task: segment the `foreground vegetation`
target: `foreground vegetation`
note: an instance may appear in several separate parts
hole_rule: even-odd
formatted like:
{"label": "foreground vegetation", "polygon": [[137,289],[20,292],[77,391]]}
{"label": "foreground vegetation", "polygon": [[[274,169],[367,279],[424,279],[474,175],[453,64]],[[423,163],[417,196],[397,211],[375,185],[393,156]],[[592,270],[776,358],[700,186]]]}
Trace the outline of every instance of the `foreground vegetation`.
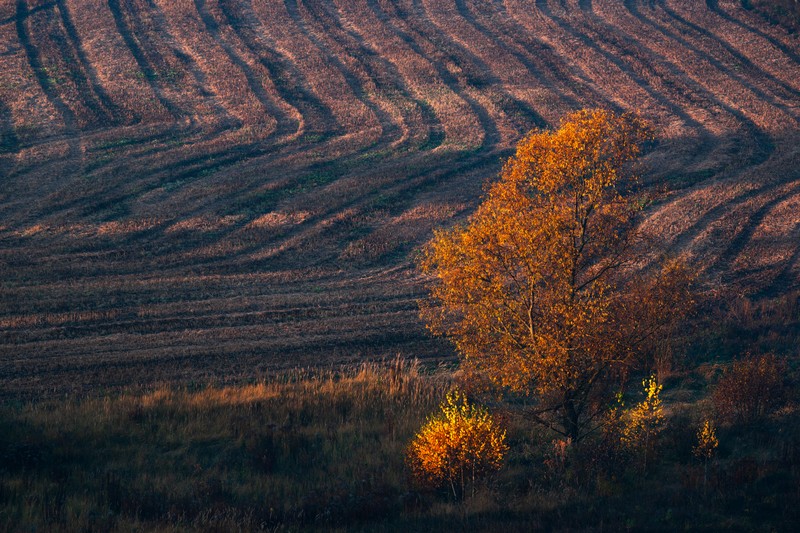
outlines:
{"label": "foreground vegetation", "polygon": [[[510,451],[501,471],[457,501],[450,490],[426,490],[414,484],[404,460],[408,443],[452,387],[466,382],[464,376],[448,368],[421,370],[419,366],[398,361],[384,365],[367,365],[340,372],[293,372],[265,382],[229,387],[167,388],[96,398],[72,398],[34,403],[6,403],[0,411],[0,530],[72,531],[375,530],[399,531],[418,530],[642,529],[790,529],[800,518],[800,414],[795,410],[796,395],[793,391],[779,409],[746,423],[720,421],[717,430],[719,446],[704,472],[704,462],[693,454],[702,421],[714,413],[708,392],[721,368],[673,374],[662,382],[666,419],[645,466],[639,456],[623,454],[601,434],[589,437],[578,450],[566,446],[555,434],[527,423],[520,414],[525,406],[482,398],[506,429]],[[631,391],[625,401],[631,407],[644,399],[641,391]]]}
{"label": "foreground vegetation", "polygon": [[100,530],[166,527],[193,529],[244,527],[258,529],[287,525],[337,524],[381,518],[394,511],[404,481],[403,452],[405,441],[440,397],[443,385],[441,378],[423,378],[400,362],[389,368],[365,366],[346,374],[293,372],[271,382],[226,388],[158,389],[149,393],[4,407],[2,421],[2,526],[7,529],[44,528],[79,530]]}

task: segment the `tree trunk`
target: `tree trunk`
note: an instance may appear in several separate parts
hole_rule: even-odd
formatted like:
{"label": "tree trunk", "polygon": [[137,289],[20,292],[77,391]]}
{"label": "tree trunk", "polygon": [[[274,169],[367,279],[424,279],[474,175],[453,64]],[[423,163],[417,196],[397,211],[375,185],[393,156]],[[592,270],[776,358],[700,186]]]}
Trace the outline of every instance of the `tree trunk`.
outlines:
{"label": "tree trunk", "polygon": [[579,414],[574,405],[574,401],[569,394],[565,394],[564,409],[564,429],[573,446],[577,447],[580,437]]}

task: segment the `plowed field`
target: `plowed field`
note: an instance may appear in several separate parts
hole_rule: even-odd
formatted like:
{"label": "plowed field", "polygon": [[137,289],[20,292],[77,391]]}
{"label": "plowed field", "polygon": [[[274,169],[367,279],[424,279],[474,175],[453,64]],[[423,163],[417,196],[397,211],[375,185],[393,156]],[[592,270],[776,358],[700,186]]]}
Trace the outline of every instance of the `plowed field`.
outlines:
{"label": "plowed field", "polygon": [[413,252],[436,228],[464,218],[478,204],[483,183],[494,176],[516,142],[532,127],[554,125],[569,111],[590,105],[638,111],[658,125],[659,139],[643,162],[644,184],[658,194],[642,223],[675,255],[685,255],[702,273],[706,286],[763,296],[798,289],[800,266],[800,38],[730,0],[5,0],[0,9],[0,394],[62,393],[165,380],[237,379],[281,367],[334,364],[363,358],[452,356],[449,346],[428,337],[415,309],[423,288],[413,266]]}

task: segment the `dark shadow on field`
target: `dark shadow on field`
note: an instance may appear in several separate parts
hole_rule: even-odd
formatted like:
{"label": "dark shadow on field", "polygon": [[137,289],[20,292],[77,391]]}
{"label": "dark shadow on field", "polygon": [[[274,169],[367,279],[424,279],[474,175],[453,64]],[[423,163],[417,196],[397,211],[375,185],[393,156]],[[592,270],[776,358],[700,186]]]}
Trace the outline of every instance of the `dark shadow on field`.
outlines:
{"label": "dark shadow on field", "polygon": [[[800,91],[793,87],[756,65],[732,46],[727,43],[718,35],[712,31],[701,27],[683,18],[662,1],[660,5],[666,14],[673,20],[695,32],[702,38],[710,38],[714,45],[722,48],[743,67],[745,72],[756,72],[761,77],[765,78],[775,93],[783,92],[783,97],[791,99],[800,96]],[[723,70],[733,77],[745,81],[744,76],[739,76],[737,72],[722,68],[724,66],[718,62],[713,62],[714,66]],[[672,32],[664,31],[672,38],[684,42],[676,36],[672,36]],[[713,61],[710,55],[704,54],[711,63]]]}
{"label": "dark shadow on field", "polygon": [[[574,24],[572,19],[560,16],[550,9],[547,0],[536,0],[536,8],[555,24],[566,34],[577,40],[586,48],[591,50],[632,80],[634,84],[647,92],[650,97],[669,111],[671,115],[678,117],[686,124],[706,138],[710,136],[705,127],[687,113],[683,108],[683,102],[673,100],[675,94],[667,95],[654,86],[641,72],[643,71],[656,78],[661,77],[649,58],[645,58],[642,53],[643,49],[639,43],[628,38],[623,38],[618,35],[619,29],[615,27],[613,32],[602,31],[595,26],[603,23],[587,17]],[[686,82],[679,76],[675,79],[682,83]]]}
{"label": "dark shadow on field", "polygon": [[719,6],[718,0],[706,0],[706,4],[709,9],[721,17],[742,28],[757,35],[770,43],[784,54],[795,62],[800,64],[800,55],[796,52],[774,37],[768,34],[762,30],[753,26],[740,18],[733,16]]}
{"label": "dark shadow on field", "polygon": [[[268,30],[256,31],[262,24],[249,5],[243,7],[242,12],[234,12],[234,5],[243,4],[237,1],[232,5],[228,0],[221,0],[219,5],[227,23],[257,60],[270,74],[270,78],[284,101],[296,109],[302,115],[304,133],[322,135],[326,137],[335,137],[344,134],[343,129],[332,112],[311,89],[305,74],[271,42]],[[209,15],[204,15],[203,19],[209,29],[213,28],[217,24]],[[194,0],[199,12],[204,13],[205,0]]]}
{"label": "dark shadow on field", "polygon": [[[800,197],[800,172],[796,171],[792,179],[795,183],[790,189],[777,195],[770,195],[770,198],[754,211],[748,214],[747,219],[742,230],[738,232],[734,238],[730,240],[724,251],[716,260],[711,268],[715,270],[722,270],[740,254],[746,246],[751,241],[756,230],[776,206],[792,197]],[[791,270],[794,261],[789,258],[779,277],[785,278]],[[791,283],[786,288],[791,289]]]}
{"label": "dark shadow on field", "polygon": [[[559,98],[563,99],[570,108],[575,108],[579,107],[578,101],[569,94],[571,90],[564,81],[553,75],[559,69],[552,63],[543,68],[536,64],[536,59],[540,62],[545,59],[536,52],[542,52],[544,48],[540,42],[534,47],[530,41],[523,44],[519,38],[527,33],[518,26],[501,33],[483,24],[482,20],[490,21],[492,16],[500,18],[499,24],[511,26],[512,22],[505,11],[505,6],[501,3],[492,3],[479,0],[476,6],[471,8],[464,0],[456,0],[455,4],[461,16],[481,34],[501,48],[507,54],[512,57],[526,68],[529,74],[541,82],[559,83],[560,87],[556,93]],[[529,115],[530,123],[528,129],[534,126],[539,127],[547,127],[546,121],[532,109],[526,109],[525,113]],[[473,14],[472,10],[485,9],[481,14],[485,19],[479,18]],[[584,101],[591,101],[591,98],[585,98]]]}
{"label": "dark shadow on field", "polygon": [[[33,15],[41,11],[49,10],[56,6],[57,2],[55,1],[48,2],[42,3],[31,9],[29,9],[22,15],[26,17]],[[11,15],[3,19],[0,19],[0,25],[15,23],[18,19],[18,15]],[[13,10],[12,5],[9,1],[7,4],[9,12]]]}
{"label": "dark shadow on field", "polygon": [[[422,23],[425,18],[424,11],[415,6],[413,13],[399,5],[392,5],[393,10],[391,14],[384,10],[376,0],[368,0],[368,5],[373,11],[377,19],[386,25],[413,53],[426,60],[436,72],[440,80],[460,99],[467,104],[479,123],[483,134],[482,142],[478,150],[491,150],[501,139],[495,123],[490,116],[487,109],[465,91],[465,86],[451,73],[445,68],[445,64],[439,57],[432,57],[424,51],[420,42],[430,41],[434,48],[438,48],[434,36],[428,34],[432,29],[421,29]],[[457,65],[464,62],[452,55],[450,60],[455,60]],[[491,72],[487,69],[479,74],[487,75]]]}
{"label": "dark shadow on field", "polygon": [[161,39],[170,43],[172,53],[196,82],[196,87],[192,88],[214,111],[214,120],[217,125],[210,134],[223,132],[230,129],[239,129],[242,125],[238,119],[230,115],[225,107],[218,102],[212,89],[208,84],[206,74],[189,53],[183,49],[171,33],[171,29],[167,20],[159,6],[151,0],[148,5],[151,14],[157,26],[157,31]]}
{"label": "dark shadow on field", "polygon": [[[0,99],[0,158],[7,154],[12,154],[18,151],[20,146],[20,142],[15,130],[13,119],[11,111],[4,102]],[[4,164],[0,163],[0,178],[5,178],[7,171]]]}
{"label": "dark shadow on field", "polygon": [[[542,12],[568,33],[582,42],[585,46],[594,50],[634,79],[638,86],[645,88],[652,97],[668,108],[700,134],[701,140],[698,144],[700,156],[709,157],[720,144],[719,139],[709,133],[706,128],[687,115],[677,103],[682,97],[660,93],[633,69],[633,65],[639,64],[659,78],[657,65],[676,71],[678,67],[661,55],[645,49],[639,41],[601,30],[608,25],[598,17],[588,18],[579,26],[574,26],[566,19],[554,14],[549,8],[545,0],[540,0],[537,5]],[[727,104],[697,83],[684,76],[676,75],[672,79],[681,81],[672,86],[685,85],[678,93],[702,94],[704,100],[733,117],[740,126],[742,132],[745,158],[738,162],[735,172],[741,173],[760,166],[769,159],[776,146],[770,135],[763,131],[741,111]],[[684,247],[713,221],[718,219],[733,206],[745,201],[750,195],[739,195],[734,203],[726,203],[715,208],[680,236],[679,248]],[[627,2],[626,6],[642,23],[652,24],[655,30],[660,29],[639,14],[634,2]],[[755,194],[768,194],[777,185],[771,181]],[[585,11],[592,12],[591,0],[586,0],[580,4]],[[602,43],[618,51],[613,55],[597,43]],[[631,45],[637,53],[630,54],[626,53]],[[790,176],[781,178],[781,184],[785,182]],[[741,247],[734,245],[732,254]],[[763,92],[758,91],[759,96],[766,97]],[[691,101],[685,105],[693,105]]]}
{"label": "dark shadow on field", "polygon": [[[441,31],[437,41],[441,42],[446,39],[448,43],[448,48],[452,49],[451,58],[463,64],[469,65],[466,82],[471,86],[486,87],[496,93],[491,100],[498,106],[513,123],[520,135],[524,135],[533,128],[548,128],[548,123],[531,105],[514,97],[510,92],[502,90],[503,85],[498,77],[492,73],[490,66],[466,48]],[[456,7],[461,17],[479,33],[491,42],[495,43],[504,51],[519,61],[528,69],[530,74],[536,76],[537,70],[529,60],[509,47],[473,15],[463,0],[456,0]]]}
{"label": "dark shadow on field", "polygon": [[[599,92],[590,84],[585,82],[588,78],[586,73],[556,52],[551,45],[543,41],[535,30],[526,26],[509,12],[504,0],[494,0],[490,3],[483,0],[477,0],[476,7],[490,11],[495,10],[500,14],[502,26],[507,30],[501,35],[494,36],[499,40],[503,38],[515,41],[531,63],[539,79],[546,79],[548,84],[556,88],[555,94],[564,99],[569,109],[576,109],[583,106],[607,106],[618,111],[618,105]],[[583,82],[576,84],[576,77]],[[574,71],[578,71],[577,77]]]}
{"label": "dark shadow on field", "polygon": [[34,23],[26,0],[17,0],[15,24],[18,38],[25,51],[29,65],[43,93],[60,116],[63,123],[67,142],[69,146],[69,154],[70,162],[65,163],[64,167],[74,169],[78,164],[78,160],[82,157],[81,150],[80,135],[75,114],[63,100],[57,88],[49,76],[41,58],[40,51],[32,40],[28,25]]}
{"label": "dark shadow on field", "polygon": [[[445,138],[443,127],[441,122],[431,108],[430,104],[413,95],[408,83],[404,80],[397,67],[390,61],[379,54],[374,48],[367,44],[363,36],[354,29],[346,27],[343,23],[339,14],[336,9],[326,9],[321,5],[314,9],[310,6],[306,6],[314,17],[321,21],[325,20],[332,22],[337,31],[331,31],[328,37],[338,42],[341,47],[349,54],[352,59],[360,63],[378,89],[384,91],[387,96],[391,97],[395,95],[411,103],[415,107],[413,111],[399,110],[406,116],[411,115],[414,111],[420,114],[424,123],[428,139],[417,149],[421,151],[430,151],[440,146]],[[294,5],[290,3],[286,7]]]}
{"label": "dark shadow on field", "polygon": [[[437,58],[437,63],[458,65],[462,69],[462,73],[456,79],[463,88],[474,88],[483,89],[485,94],[502,110],[505,115],[513,121],[520,135],[524,135],[533,128],[542,128],[547,126],[547,122],[528,104],[519,100],[503,89],[503,84],[488,64],[465,46],[459,43],[450,35],[446,33],[434,22],[425,5],[416,0],[412,4],[418,21],[424,22],[425,29],[418,28],[419,35],[425,35],[436,47],[444,60]],[[473,26],[475,30],[492,40],[488,31],[470,13],[460,1],[455,4],[459,13],[469,25]]]}
{"label": "dark shadow on field", "polygon": [[[363,84],[357,75],[349,70],[340,59],[338,54],[332,52],[335,48],[330,48],[322,38],[326,37],[339,45],[339,41],[334,36],[335,32],[345,34],[338,20],[327,20],[326,32],[315,33],[309,29],[308,24],[303,18],[296,0],[288,0],[285,4],[287,11],[297,27],[308,41],[310,41],[322,56],[339,71],[356,99],[363,103],[378,120],[382,128],[381,138],[375,142],[375,146],[388,145],[399,139],[402,134],[400,126],[392,121],[391,117],[368,97]],[[348,59],[358,64],[364,71],[366,77],[374,83],[379,81],[381,77],[371,66],[367,60],[370,54],[365,54],[363,48],[360,54],[347,55]],[[321,20],[324,15],[316,12],[315,6],[303,5],[309,11],[314,19]],[[346,44],[339,50],[347,50]]]}
{"label": "dark shadow on field", "polygon": [[[339,253],[345,245],[367,235],[360,229],[333,225],[323,230],[317,225],[342,212],[400,214],[425,201],[452,201],[455,190],[474,207],[479,199],[482,181],[494,177],[502,164],[497,154],[471,152],[417,160],[400,158],[380,163],[408,169],[404,176],[394,167],[387,182],[377,181],[334,199],[328,188],[345,179],[357,184],[371,172],[384,173],[379,166],[342,166],[330,181],[321,180],[307,166],[292,183],[307,186],[289,195],[284,190],[259,207],[264,210],[298,211],[327,199],[332,202],[303,223],[281,231],[262,233],[233,252],[201,257],[194,252],[240,239],[250,216],[228,228],[197,234],[167,233],[164,226],[121,235],[78,239],[63,235],[3,236],[5,284],[0,319],[13,324],[0,329],[0,369],[5,397],[67,390],[89,391],[99,387],[119,387],[132,382],[173,382],[196,379],[234,379],[287,366],[322,365],[362,358],[452,356],[452,347],[429,336],[417,315],[415,300],[425,293],[410,264],[416,249],[430,234],[418,232],[415,242],[395,243],[383,255],[364,261],[343,258]],[[710,199],[709,207],[663,245],[668,255],[701,249],[709,269],[700,276],[720,277],[735,288],[755,274],[734,266],[737,257],[758,254],[768,259],[775,245],[786,257],[756,273],[763,286],[740,287],[759,297],[773,297],[798,286],[800,243],[795,222],[787,234],[761,239],[756,232],[780,208],[800,194],[798,170],[785,155],[795,138],[772,138],[775,150],[766,161],[731,172],[732,162],[740,161],[739,150],[719,151],[708,164],[714,173],[685,171],[686,160],[660,153],[657,184],[673,190],[654,206],[654,210],[724,182],[738,192],[719,204]],[[250,206],[257,196],[257,182],[239,191],[222,194],[212,206]],[[744,152],[758,152],[757,140],[745,132],[712,140],[717,146],[750,146]],[[297,240],[300,244],[269,257],[254,259],[253,254]],[[173,214],[179,220],[203,214],[194,207]],[[259,281],[260,275],[285,273],[286,282]],[[719,242],[714,231],[725,226],[731,237]],[[463,219],[469,209],[436,225],[447,225]],[[363,227],[365,231],[382,231],[379,221]],[[742,178],[758,185],[740,189]],[[671,146],[656,146],[654,156]]]}
{"label": "dark shadow on field", "polygon": [[51,30],[49,38],[57,49],[68,72],[70,80],[75,86],[85,108],[94,115],[93,126],[97,128],[103,128],[116,125],[120,110],[110,99],[100,84],[94,69],[84,53],[79,36],[71,18],[70,12],[63,0],[59,0],[56,5],[59,15],[57,23],[54,11],[48,11],[51,29],[56,23],[61,31],[55,32]]}
{"label": "dark shadow on field", "polygon": [[108,6],[113,16],[118,31],[136,62],[146,82],[161,105],[175,120],[179,120],[186,115],[185,111],[167,97],[159,82],[159,74],[164,71],[165,60],[151,43],[151,39],[141,37],[142,29],[137,27],[137,18],[135,10],[128,10],[128,0],[108,0]]}
{"label": "dark shadow on field", "polygon": [[[94,92],[101,105],[108,114],[106,118],[113,124],[117,123],[121,116],[121,110],[117,104],[113,102],[101,84],[94,66],[87,57],[80,37],[72,19],[71,13],[66,3],[62,0],[57,0],[57,4],[61,15],[63,25],[78,57],[82,68],[86,73],[87,80],[91,85]],[[138,122],[139,118],[135,115],[130,118],[132,123]]]}
{"label": "dark shadow on field", "polygon": [[[796,290],[800,289],[800,246],[798,246],[790,257],[784,264],[785,265],[778,275],[774,279],[771,286],[763,289],[758,295],[772,297],[787,293],[792,290]],[[800,242],[800,221],[795,226],[794,231],[797,241]]]}
{"label": "dark shadow on field", "polygon": [[[0,349],[3,382],[0,386],[0,400],[26,401],[58,398],[67,395],[82,397],[123,390],[146,390],[159,386],[182,386],[194,384],[226,385],[247,383],[298,368],[332,369],[360,364],[369,361],[383,361],[398,357],[410,360],[416,358],[427,364],[437,364],[455,359],[452,347],[443,340],[429,338],[421,324],[402,332],[382,334],[378,332],[358,340],[344,338],[327,340],[319,344],[298,338],[282,341],[275,335],[260,339],[244,338],[232,345],[228,340],[225,346],[209,339],[204,346],[198,345],[138,347],[134,354],[123,344],[116,346],[114,352],[85,355],[97,351],[98,346],[92,342],[80,343],[66,354],[60,348],[54,352],[49,349],[36,354],[26,354],[24,345],[19,345],[14,356],[24,358],[24,362],[13,366],[3,363],[10,355],[6,349]],[[180,331],[192,326],[192,318],[184,319]],[[141,335],[137,345],[150,342],[147,335]],[[369,322],[370,317],[360,317],[361,323]],[[39,346],[53,346],[52,341]]]}
{"label": "dark shadow on field", "polygon": [[[194,4],[202,22],[209,33],[214,38],[233,64],[242,72],[246,79],[250,90],[269,115],[273,117],[277,123],[276,130],[273,135],[278,138],[293,134],[299,127],[297,120],[289,117],[269,95],[256,74],[228,41],[221,36],[219,25],[209,12],[205,4],[205,0],[196,0]],[[277,79],[274,70],[268,63],[265,67],[271,79]],[[291,105],[291,100],[286,100],[287,104]],[[285,100],[286,95],[282,93]]]}
{"label": "dark shadow on field", "polygon": [[[176,93],[157,74],[166,64],[181,64],[193,92],[202,93],[204,67],[172,45],[152,38],[171,23],[154,2],[108,1],[115,23],[146,80],[145,93],[162,93],[164,105],[176,113],[170,122],[83,141],[87,164],[81,172],[50,179],[62,159],[23,161],[6,171],[28,137],[15,129],[9,104],[0,103],[0,169],[7,191],[19,191],[23,199],[3,205],[0,260],[3,276],[0,303],[0,373],[9,392],[67,388],[119,387],[130,381],[176,381],[198,377],[241,376],[302,361],[310,365],[391,355],[438,357],[453,352],[429,338],[417,316],[414,299],[424,296],[423,284],[413,269],[414,254],[436,228],[463,221],[480,200],[483,182],[493,179],[512,150],[500,144],[502,115],[520,115],[519,127],[543,124],[542,111],[515,99],[479,53],[441,28],[425,2],[391,3],[367,0],[362,15],[390,41],[383,56],[366,28],[349,23],[350,12],[328,4],[288,1],[285,7],[296,29],[347,83],[341,86],[374,112],[385,129],[381,138],[347,144],[333,116],[308,84],[311,77],[269,38],[269,24],[258,4],[196,0],[189,7],[234,66],[242,70],[241,86],[279,118],[279,134],[219,140],[221,131],[193,131],[181,122],[191,107],[191,96]],[[560,107],[602,99],[603,89],[588,83],[588,61],[573,69],[569,63],[580,58],[563,44],[556,50],[545,43],[563,38],[581,48],[665,110],[663,120],[691,133],[655,147],[654,168],[638,187],[667,190],[645,216],[696,193],[701,201],[689,221],[673,210],[675,233],[663,241],[667,254],[697,253],[707,276],[766,297],[798,285],[798,242],[796,221],[779,220],[783,233],[762,240],[759,228],[800,194],[798,170],[791,153],[798,139],[766,133],[723,97],[684,77],[670,54],[649,50],[634,31],[605,22],[586,0],[573,13],[561,14],[565,2],[540,1],[531,19],[506,11],[506,4],[456,0],[459,34],[497,42],[497,49],[545,80],[542,90],[568,94],[554,97]],[[776,106],[799,91],[750,64],[737,50],[654,2],[658,17],[643,4],[630,2],[624,18],[695,54],[724,75],[727,60],[742,62],[757,78],[731,72],[730,79],[749,87],[765,106]],[[441,118],[415,91],[416,80],[402,80],[398,57],[413,56],[465,114],[475,116],[474,148],[447,144]],[[17,34],[45,97],[56,102],[63,96],[44,75],[32,13],[44,14],[18,0]],[[84,75],[85,97],[111,112],[69,19],[63,19],[65,54]],[[688,104],[713,107],[720,122],[699,120],[686,111]],[[301,125],[290,105],[315,124],[315,134],[289,140]],[[770,260],[775,249],[782,254],[764,266],[735,266],[750,253]],[[404,131],[394,116],[405,116],[418,128],[394,149]],[[285,216],[297,222],[258,226],[255,222],[268,215]],[[391,107],[370,97],[375,89],[400,111],[390,116]],[[731,194],[724,202],[701,194],[717,190]],[[713,137],[711,126],[730,133]],[[276,90],[262,78],[275,77]],[[700,103],[683,93],[700,93]]]}

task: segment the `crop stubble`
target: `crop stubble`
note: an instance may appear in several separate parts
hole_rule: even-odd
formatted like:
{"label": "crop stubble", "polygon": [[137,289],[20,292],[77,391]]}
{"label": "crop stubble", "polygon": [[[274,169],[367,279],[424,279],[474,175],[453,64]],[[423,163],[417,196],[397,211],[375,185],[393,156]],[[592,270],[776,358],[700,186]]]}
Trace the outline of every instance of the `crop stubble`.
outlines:
{"label": "crop stubble", "polygon": [[449,357],[449,347],[428,337],[415,312],[423,287],[412,266],[413,251],[435,228],[462,219],[478,203],[482,187],[528,128],[555,124],[568,110],[591,105],[639,111],[659,127],[660,140],[644,162],[644,184],[662,192],[641,221],[676,255],[686,255],[704,274],[704,280],[753,294],[774,295],[797,288],[800,269],[800,134],[800,44],[797,37],[733,2],[574,0],[286,0],[17,0],[0,5],[0,354],[0,395],[49,394],[172,380],[234,381],[279,368],[394,356]]}

